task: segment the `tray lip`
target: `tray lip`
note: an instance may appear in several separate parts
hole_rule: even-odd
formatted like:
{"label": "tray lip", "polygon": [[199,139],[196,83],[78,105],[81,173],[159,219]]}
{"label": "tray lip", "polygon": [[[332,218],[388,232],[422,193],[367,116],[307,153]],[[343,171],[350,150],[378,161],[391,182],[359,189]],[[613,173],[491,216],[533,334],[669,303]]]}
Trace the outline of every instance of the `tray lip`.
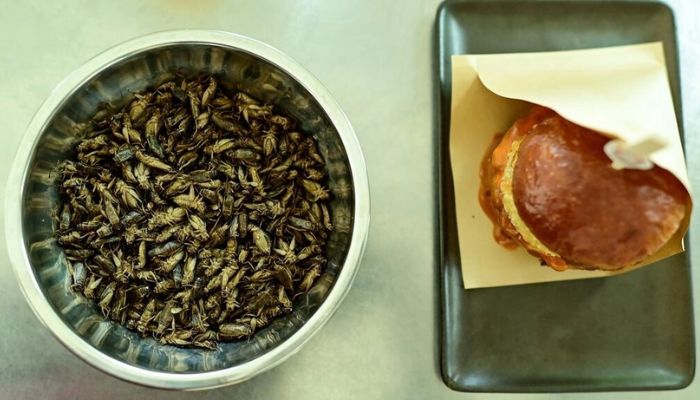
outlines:
{"label": "tray lip", "polygon": [[[440,374],[443,381],[449,389],[459,392],[490,393],[580,393],[646,391],[670,391],[684,389],[694,381],[697,362],[695,336],[695,323],[691,321],[690,328],[693,339],[691,346],[692,359],[688,374],[679,383],[660,387],[643,387],[635,386],[586,389],[581,388],[552,390],[537,389],[525,391],[516,388],[508,389],[485,388],[481,386],[459,384],[458,379],[449,369],[446,362],[446,351],[447,331],[444,317],[447,305],[446,287],[444,283],[446,250],[445,245],[445,220],[446,206],[444,202],[444,189],[443,180],[447,178],[444,163],[449,154],[443,154],[444,128],[442,94],[443,75],[451,68],[444,63],[442,50],[445,36],[444,23],[450,6],[458,4],[482,4],[515,3],[515,0],[444,0],[437,7],[432,33],[433,82],[435,121],[434,127],[437,135],[436,147],[438,153],[436,158],[438,179],[436,180],[438,201],[437,200],[438,232],[437,259],[439,263],[439,272],[438,281],[440,296],[440,321],[438,325],[440,342]],[[667,12],[671,19],[672,42],[675,49],[675,67],[673,71],[676,75],[678,104],[673,103],[676,108],[678,124],[682,144],[685,149],[685,136],[682,103],[682,78],[680,68],[680,50],[678,44],[676,15],[673,7],[662,0],[525,0],[516,3],[584,3],[592,6],[599,5],[645,5],[658,7]],[[692,279],[691,247],[687,246],[684,255],[689,275]],[[695,314],[692,300],[690,305],[691,315]],[[690,297],[693,298],[691,278],[690,287]],[[482,290],[497,290],[500,288],[488,288]],[[684,239],[688,244],[689,232]],[[447,105],[451,101],[448,96]]]}

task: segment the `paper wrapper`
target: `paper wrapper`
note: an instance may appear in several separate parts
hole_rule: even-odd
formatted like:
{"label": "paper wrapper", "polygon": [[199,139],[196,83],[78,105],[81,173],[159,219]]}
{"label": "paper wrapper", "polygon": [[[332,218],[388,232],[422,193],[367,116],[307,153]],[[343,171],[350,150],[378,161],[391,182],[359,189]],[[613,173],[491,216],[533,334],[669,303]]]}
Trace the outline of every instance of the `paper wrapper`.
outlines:
{"label": "paper wrapper", "polygon": [[[484,55],[461,55],[452,57],[452,101],[450,135],[450,153],[455,192],[456,215],[464,285],[466,289],[611,276],[622,272],[570,270],[559,272],[540,266],[539,260],[522,249],[508,250],[497,244],[492,236],[493,224],[480,207],[478,196],[480,163],[495,134],[504,132],[535,103],[552,109],[568,120],[632,144],[652,137],[667,145],[649,157],[654,163],[674,174],[690,192],[686,168],[665,65],[662,43],[645,44],[573,51]],[[689,213],[676,235],[665,247],[645,261],[642,266],[683,251],[683,239],[688,223]]]}

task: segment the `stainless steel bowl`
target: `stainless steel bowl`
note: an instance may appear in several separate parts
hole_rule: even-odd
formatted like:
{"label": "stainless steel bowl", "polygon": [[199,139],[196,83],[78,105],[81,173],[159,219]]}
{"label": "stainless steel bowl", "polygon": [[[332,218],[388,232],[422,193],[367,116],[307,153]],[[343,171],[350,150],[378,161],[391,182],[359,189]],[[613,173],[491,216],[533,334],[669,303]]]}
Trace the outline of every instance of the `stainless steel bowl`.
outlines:
{"label": "stainless steel bowl", "polygon": [[[149,386],[174,389],[203,389],[240,382],[277,365],[294,353],[326,323],[347,293],[356,274],[367,237],[369,222],[369,195],[366,169],[359,144],[348,120],[326,89],[308,72],[283,53],[260,42],[231,33],[208,31],[173,31],[144,36],[117,46],[92,59],[61,82],[39,109],[28,127],[17,153],[7,185],[5,210],[7,246],[21,289],[37,316],[66,347],[88,363],[119,378]],[[52,238],[54,229],[51,213],[57,201],[51,169],[61,160],[69,155],[73,138],[80,127],[105,102],[118,106],[126,104],[132,93],[172,78],[174,70],[190,74],[217,74],[223,87],[242,89],[276,106],[299,121],[301,129],[314,135],[327,164],[332,197],[331,212],[336,230],[330,237],[327,250],[328,264],[326,271],[310,291],[296,300],[293,314],[277,319],[246,341],[222,344],[216,351],[180,348],[161,344],[151,338],[143,338],[104,318],[96,308],[69,290],[70,278],[61,249]]]}

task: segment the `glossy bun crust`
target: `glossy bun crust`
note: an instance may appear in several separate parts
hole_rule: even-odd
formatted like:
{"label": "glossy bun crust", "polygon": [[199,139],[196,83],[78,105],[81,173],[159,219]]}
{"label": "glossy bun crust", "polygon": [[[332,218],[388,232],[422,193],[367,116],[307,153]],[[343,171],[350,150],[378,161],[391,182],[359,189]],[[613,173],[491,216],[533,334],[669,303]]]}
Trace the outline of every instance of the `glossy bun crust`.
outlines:
{"label": "glossy bun crust", "polygon": [[615,170],[602,148],[610,139],[598,133],[569,122],[550,110],[536,106],[530,115],[520,120],[508,131],[485,159],[482,168],[482,205],[497,226],[494,231],[497,240],[507,246],[518,243],[558,271],[569,268],[615,270],[638,264],[663,247],[677,231],[684,220],[689,199],[685,187],[670,173],[656,166],[650,170]]}

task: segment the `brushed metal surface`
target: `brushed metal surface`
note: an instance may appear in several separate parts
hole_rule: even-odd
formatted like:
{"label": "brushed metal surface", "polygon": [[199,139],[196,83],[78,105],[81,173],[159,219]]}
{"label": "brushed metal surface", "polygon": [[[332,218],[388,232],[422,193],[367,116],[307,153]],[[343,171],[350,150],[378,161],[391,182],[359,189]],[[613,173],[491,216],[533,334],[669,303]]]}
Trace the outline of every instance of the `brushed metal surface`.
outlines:
{"label": "brushed metal surface", "polygon": [[[355,399],[624,399],[694,399],[700,397],[700,379],[683,391],[626,393],[505,395],[456,393],[443,384],[439,372],[438,329],[436,148],[433,82],[432,35],[439,0],[332,0],[150,1],[126,0],[117,2],[28,0],[4,3],[0,17],[0,118],[1,123],[0,170],[7,171],[28,122],[45,97],[61,79],[98,52],[129,38],[155,31],[187,28],[222,29],[244,34],[274,45],[297,60],[327,86],[352,122],[364,152],[370,178],[373,221],[366,253],[352,289],[332,320],[302,350],[279,367],[240,385],[198,393],[179,393],[144,388],[112,378],[77,359],[43,328],[26,304],[10,268],[4,240],[0,240],[0,355],[0,399]],[[700,82],[695,76],[700,69],[700,10],[696,0],[673,0],[677,16],[685,132],[700,130]],[[690,170],[700,169],[700,137],[690,135],[687,144]],[[700,224],[692,224],[691,247],[700,248]],[[691,173],[691,183],[700,188],[700,176]],[[700,287],[700,273],[693,276],[695,288]],[[1,173],[0,187],[5,187],[6,173]],[[695,309],[700,311],[700,295],[695,298]]]}

